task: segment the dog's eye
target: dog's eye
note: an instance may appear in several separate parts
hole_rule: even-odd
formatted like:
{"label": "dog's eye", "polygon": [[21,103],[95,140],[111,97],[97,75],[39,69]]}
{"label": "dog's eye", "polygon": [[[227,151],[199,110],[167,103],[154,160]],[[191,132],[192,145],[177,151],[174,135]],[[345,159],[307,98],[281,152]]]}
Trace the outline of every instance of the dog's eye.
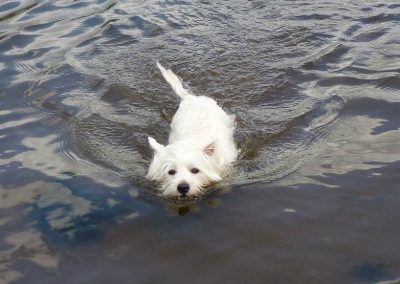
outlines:
{"label": "dog's eye", "polygon": [[170,175],[175,175],[176,173],[176,171],[174,170],[169,170],[168,173]]}
{"label": "dog's eye", "polygon": [[195,174],[199,173],[199,169],[195,168],[192,168],[191,171],[191,173]]}

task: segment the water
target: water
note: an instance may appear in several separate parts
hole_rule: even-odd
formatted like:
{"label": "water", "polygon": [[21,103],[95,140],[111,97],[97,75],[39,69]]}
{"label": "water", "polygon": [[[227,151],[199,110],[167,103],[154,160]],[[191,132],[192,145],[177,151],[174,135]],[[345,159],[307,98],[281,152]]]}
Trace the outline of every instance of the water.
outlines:
{"label": "water", "polygon": [[[188,281],[194,283],[374,283],[397,280],[400,275],[399,215],[400,165],[400,60],[400,5],[394,1],[124,1],[6,1],[0,5],[0,283],[167,283]],[[236,166],[236,174],[199,201],[177,204],[158,198],[144,178],[151,154],[145,138],[150,135],[163,142],[167,140],[168,124],[179,103],[155,67],[156,59],[178,73],[193,93],[211,95],[230,113],[237,115],[236,139],[242,152]]]}

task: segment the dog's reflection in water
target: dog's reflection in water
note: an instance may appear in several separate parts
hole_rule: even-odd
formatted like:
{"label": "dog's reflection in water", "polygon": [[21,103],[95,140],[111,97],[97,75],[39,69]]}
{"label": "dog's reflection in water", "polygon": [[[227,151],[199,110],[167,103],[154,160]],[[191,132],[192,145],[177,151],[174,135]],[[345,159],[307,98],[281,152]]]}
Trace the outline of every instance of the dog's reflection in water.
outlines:
{"label": "dog's reflection in water", "polygon": [[217,190],[217,188],[210,189],[210,193],[207,196],[186,198],[179,197],[169,198],[166,203],[166,207],[167,211],[170,215],[177,216],[184,216],[190,213],[194,213],[206,208],[217,208],[221,204],[221,200],[220,195],[228,192],[232,189],[230,187],[226,187],[222,188],[220,186]]}

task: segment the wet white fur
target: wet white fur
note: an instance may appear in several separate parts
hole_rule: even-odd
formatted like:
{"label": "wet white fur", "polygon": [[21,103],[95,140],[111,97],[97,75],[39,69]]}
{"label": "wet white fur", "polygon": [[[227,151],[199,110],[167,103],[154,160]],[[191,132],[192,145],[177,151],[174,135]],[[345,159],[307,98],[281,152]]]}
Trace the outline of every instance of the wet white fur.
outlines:
{"label": "wet white fur", "polygon": [[[233,139],[234,125],[234,116],[225,113],[215,100],[205,96],[196,96],[191,94],[183,87],[181,79],[170,70],[162,67],[157,61],[157,65],[166,81],[170,84],[172,88],[181,99],[180,106],[172,120],[169,144],[165,146],[158,143],[155,139],[148,137],[149,143],[154,152],[147,176],[148,179],[158,182],[161,186],[161,194],[168,196],[179,196],[177,189],[178,184],[184,182],[190,185],[190,189],[187,195],[200,195],[209,184],[219,181],[228,174],[232,163],[237,157],[238,152]],[[168,175],[169,170],[176,170],[176,175]],[[194,168],[199,169],[199,173],[195,174],[190,171]]]}

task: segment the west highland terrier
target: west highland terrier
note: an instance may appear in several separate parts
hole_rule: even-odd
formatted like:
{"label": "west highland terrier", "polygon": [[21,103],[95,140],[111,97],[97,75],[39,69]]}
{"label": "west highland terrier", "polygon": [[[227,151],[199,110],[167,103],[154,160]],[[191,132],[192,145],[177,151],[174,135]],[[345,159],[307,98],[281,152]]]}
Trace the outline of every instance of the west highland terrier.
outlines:
{"label": "west highland terrier", "polygon": [[229,115],[211,98],[204,96],[196,96],[191,94],[183,87],[181,79],[169,69],[166,69],[157,62],[157,66],[166,80],[181,100],[179,107],[171,122],[171,131],[169,137],[169,144],[165,146],[158,143],[153,137],[148,137],[149,144],[155,152],[148,171],[147,178],[161,184],[161,193],[165,196],[174,196],[183,197],[201,195],[209,185],[220,181],[229,174],[232,163],[236,160],[238,153],[233,137],[235,122],[234,115]]}

